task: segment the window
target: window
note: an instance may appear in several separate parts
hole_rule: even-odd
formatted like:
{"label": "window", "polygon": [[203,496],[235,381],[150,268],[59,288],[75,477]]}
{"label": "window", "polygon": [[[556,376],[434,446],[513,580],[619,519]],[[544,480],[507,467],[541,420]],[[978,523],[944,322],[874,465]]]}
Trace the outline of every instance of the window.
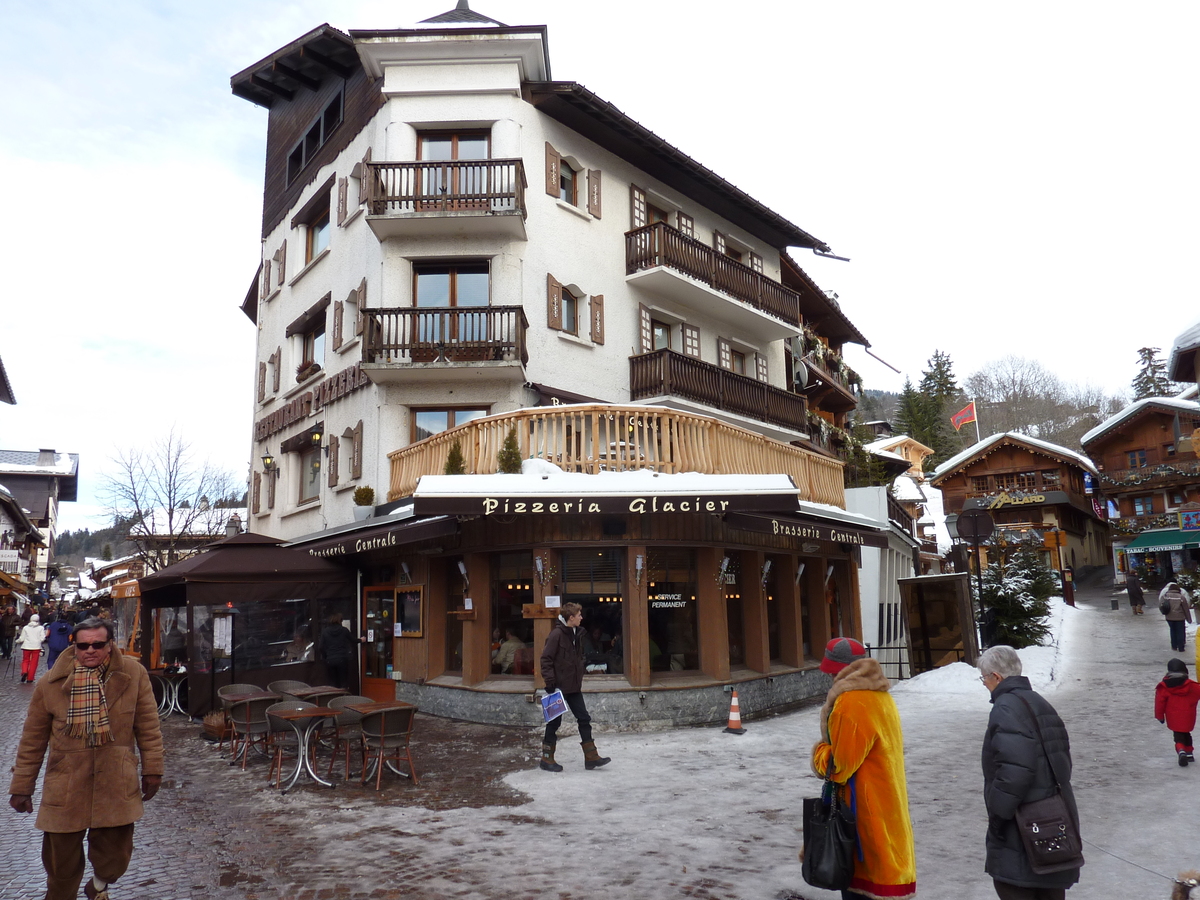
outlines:
{"label": "window", "polygon": [[572,334],[578,334],[578,321],[581,299],[574,294],[569,288],[563,287],[561,292],[562,300],[562,331]]}
{"label": "window", "polygon": [[1036,490],[1036,473],[1031,472],[1016,473],[1015,479],[1015,483],[1018,490],[1025,491],[1032,491]]}
{"label": "window", "polygon": [[1153,495],[1145,495],[1147,496],[1133,497],[1132,499],[1134,514],[1139,516],[1146,515],[1152,515],[1154,511],[1153,506]]}
{"label": "window", "polygon": [[342,122],[343,104],[343,94],[340,90],[323,111],[310,126],[305,135],[288,154],[287,169],[287,183],[291,184],[314,157],[319,149],[327,142],[335,129]]}
{"label": "window", "polygon": [[321,457],[322,451],[320,445],[303,450],[299,455],[300,467],[299,490],[298,503],[306,503],[318,499],[320,487],[321,467]]}
{"label": "window", "polygon": [[474,307],[487,306],[489,302],[489,269],[487,263],[420,264],[414,265],[415,287],[415,305],[419,307]]}
{"label": "window", "polygon": [[624,672],[624,656],[621,638],[624,632],[624,610],[622,578],[624,566],[624,550],[615,548],[563,550],[560,558],[563,602],[578,602],[583,608],[583,649],[587,674],[611,674]]}
{"label": "window", "polygon": [[1176,447],[1174,443],[1169,443],[1163,446],[1163,452],[1164,458],[1170,459],[1176,457]]}
{"label": "window", "polygon": [[577,174],[567,162],[561,162],[559,172],[559,199],[573,205],[578,205],[577,184]]}
{"label": "window", "polygon": [[1040,474],[1043,487],[1057,487],[1061,486],[1061,473],[1057,468],[1050,470],[1042,470]]}
{"label": "window", "polygon": [[323,318],[317,325],[303,334],[303,341],[302,362],[299,368],[299,372],[305,372],[312,368],[320,368],[324,365],[325,345],[325,326]]}
{"label": "window", "polygon": [[647,625],[649,634],[650,666],[654,672],[695,670],[699,668],[697,599],[698,583],[695,549],[686,548],[657,548],[650,551],[647,561],[648,605]]}
{"label": "window", "polygon": [[[421,169],[421,195],[437,198],[438,208],[466,209],[487,207],[487,183],[490,170],[485,166],[428,166]],[[422,133],[418,139],[418,159],[423,162],[452,162],[490,159],[490,134],[485,132],[458,132]]]}
{"label": "window", "polygon": [[971,489],[975,492],[986,493],[988,490],[988,476],[971,476]]}
{"label": "window", "polygon": [[489,414],[486,408],[467,408],[463,409],[413,409],[412,441],[418,441]]}
{"label": "window", "polygon": [[1127,452],[1128,468],[1137,468],[1146,467],[1147,463],[1146,450],[1136,450]]}
{"label": "window", "polygon": [[310,262],[328,247],[330,231],[330,216],[327,206],[323,213],[321,213],[311,222],[306,226],[306,247],[305,260],[306,264]]}
{"label": "window", "polygon": [[649,225],[660,222],[668,224],[669,218],[668,212],[647,202],[647,213]]}
{"label": "window", "polygon": [[729,370],[737,374],[746,375],[746,354],[741,351],[730,349],[730,361]]}
{"label": "window", "polygon": [[685,236],[694,238],[695,234],[694,218],[680,211],[677,215],[678,229]]}
{"label": "window", "polygon": [[994,476],[996,489],[998,490],[1009,491],[1016,489],[1016,475],[1013,473],[1002,473]]}
{"label": "window", "polygon": [[1170,493],[1171,505],[1174,507],[1178,507],[1182,505],[1186,502],[1186,493],[1182,490],[1172,490]]}
{"label": "window", "polygon": [[671,326],[668,324],[659,320],[651,319],[652,341],[652,349],[656,351],[671,348]]}

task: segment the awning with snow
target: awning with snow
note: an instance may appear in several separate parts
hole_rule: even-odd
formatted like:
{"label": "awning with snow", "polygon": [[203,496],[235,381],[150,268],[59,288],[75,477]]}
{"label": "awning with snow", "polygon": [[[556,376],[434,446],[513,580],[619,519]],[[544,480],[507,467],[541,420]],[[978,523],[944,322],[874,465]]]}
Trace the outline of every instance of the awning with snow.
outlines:
{"label": "awning with snow", "polygon": [[1200,547],[1200,532],[1186,532],[1177,529],[1172,530],[1149,532],[1144,532],[1123,549],[1127,552],[1153,552],[1179,550]]}
{"label": "awning with snow", "polygon": [[888,547],[888,533],[873,529],[849,524],[834,519],[810,515],[786,515],[770,516],[735,513],[724,517],[729,526],[743,530],[779,536],[793,540],[798,547],[805,542],[818,541],[881,548]]}

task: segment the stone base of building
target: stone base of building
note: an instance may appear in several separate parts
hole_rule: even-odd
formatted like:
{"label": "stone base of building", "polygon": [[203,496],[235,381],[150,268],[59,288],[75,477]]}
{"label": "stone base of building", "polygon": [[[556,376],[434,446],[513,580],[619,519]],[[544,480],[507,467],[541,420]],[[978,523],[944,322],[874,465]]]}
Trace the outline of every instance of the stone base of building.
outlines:
{"label": "stone base of building", "polygon": [[[679,679],[680,684],[659,684],[645,688],[630,688],[623,678],[613,676],[585,684],[585,699],[596,730],[600,732],[663,730],[672,727],[722,724],[728,720],[731,696],[724,683],[696,683],[699,679]],[[470,687],[455,683],[458,679],[443,677],[424,684],[397,682],[396,699],[416,704],[424,714],[488,724],[541,727],[544,723],[531,680],[494,680]],[[735,673],[728,686],[738,691],[742,721],[764,717],[824,699],[832,678],[815,667],[803,669],[786,669],[768,674]],[[563,737],[577,733],[573,717],[567,714],[559,733]]]}

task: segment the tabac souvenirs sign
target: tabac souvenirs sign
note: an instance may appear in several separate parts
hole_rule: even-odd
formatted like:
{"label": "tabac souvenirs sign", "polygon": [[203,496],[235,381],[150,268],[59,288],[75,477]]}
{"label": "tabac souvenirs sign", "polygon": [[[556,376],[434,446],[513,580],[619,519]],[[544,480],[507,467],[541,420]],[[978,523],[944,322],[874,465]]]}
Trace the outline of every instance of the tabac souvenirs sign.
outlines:
{"label": "tabac souvenirs sign", "polygon": [[636,494],[611,496],[596,495],[570,496],[488,496],[414,497],[414,514],[419,515],[468,515],[491,516],[522,515],[561,515],[570,516],[596,514],[608,515],[631,514],[700,514],[720,515],[732,512],[794,512],[797,507],[796,495],[788,493],[772,494],[659,494],[648,492]]}
{"label": "tabac souvenirs sign", "polygon": [[794,539],[797,545],[810,541],[823,541],[833,543],[882,548],[888,546],[888,539],[885,533],[864,530],[846,526],[824,524],[801,519],[734,514],[726,517],[726,523],[733,528]]}

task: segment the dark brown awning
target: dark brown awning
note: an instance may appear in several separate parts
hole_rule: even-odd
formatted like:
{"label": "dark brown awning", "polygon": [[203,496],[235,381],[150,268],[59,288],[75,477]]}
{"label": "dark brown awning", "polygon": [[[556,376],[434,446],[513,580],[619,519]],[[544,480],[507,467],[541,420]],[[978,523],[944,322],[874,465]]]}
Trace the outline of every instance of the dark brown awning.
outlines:
{"label": "dark brown awning", "polygon": [[290,324],[285,331],[285,336],[290,337],[294,335],[307,332],[319,321],[323,321],[325,310],[329,304],[331,295],[327,294]]}
{"label": "dark brown awning", "polygon": [[458,522],[453,518],[441,516],[435,518],[402,520],[345,531],[333,536],[319,535],[293,542],[287,547],[314,557],[325,558],[344,557],[455,534],[458,530]]}
{"label": "dark brown awning", "polygon": [[726,524],[737,529],[781,536],[794,539],[797,545],[810,541],[821,541],[833,543],[884,548],[888,546],[888,536],[886,532],[840,523],[835,520],[806,516],[767,516],[732,513],[725,517]]}

